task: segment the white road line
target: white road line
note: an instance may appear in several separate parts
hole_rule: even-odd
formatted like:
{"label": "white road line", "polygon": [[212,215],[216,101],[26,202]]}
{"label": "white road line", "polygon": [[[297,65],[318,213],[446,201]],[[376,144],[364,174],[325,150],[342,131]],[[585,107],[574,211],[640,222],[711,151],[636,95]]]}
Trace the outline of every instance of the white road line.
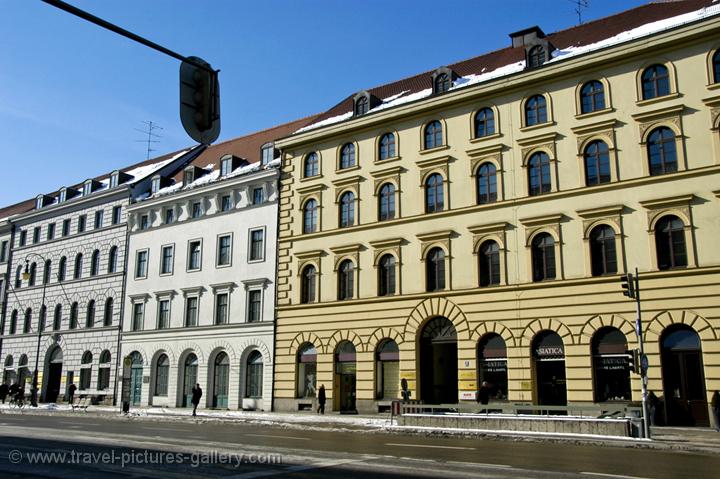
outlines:
{"label": "white road line", "polygon": [[580,474],[587,475],[602,477],[612,478],[619,479],[649,479],[647,478],[638,476],[620,475],[603,473],[589,472],[580,472]]}
{"label": "white road line", "polygon": [[278,435],[255,434],[244,434],[246,436],[259,437],[274,438],[283,439],[287,439],[300,440],[307,441],[311,440],[309,438],[299,437],[290,436]]}
{"label": "white road line", "polygon": [[334,461],[326,461],[313,464],[293,466],[285,468],[268,471],[256,471],[230,476],[226,476],[225,479],[250,479],[280,475],[285,475],[297,472],[304,472],[323,468],[334,467],[354,463],[360,463],[364,460],[338,460]]}
{"label": "white road line", "polygon": [[452,461],[447,461],[450,463],[466,466],[480,467],[487,468],[514,468],[510,465],[501,464],[481,463],[470,462]]}
{"label": "white road line", "polygon": [[386,443],[385,445],[391,446],[406,447],[429,448],[447,449],[470,450],[476,450],[476,448],[472,447],[449,446],[431,445],[412,444],[394,443]]}

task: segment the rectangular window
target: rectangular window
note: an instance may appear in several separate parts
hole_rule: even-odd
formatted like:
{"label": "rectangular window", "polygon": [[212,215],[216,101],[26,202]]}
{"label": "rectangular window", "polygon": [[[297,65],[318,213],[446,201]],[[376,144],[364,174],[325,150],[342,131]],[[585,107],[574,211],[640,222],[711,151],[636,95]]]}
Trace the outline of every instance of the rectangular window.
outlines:
{"label": "rectangular window", "polygon": [[39,226],[33,229],[33,243],[37,243],[40,241],[40,237],[41,229]]}
{"label": "rectangular window", "polygon": [[229,174],[232,170],[232,158],[228,158],[221,161],[221,170],[220,174],[221,176],[225,176]]}
{"label": "rectangular window", "polygon": [[231,199],[230,195],[226,195],[221,198],[221,211],[229,211],[232,207],[231,203]]}
{"label": "rectangular window", "polygon": [[27,232],[26,230],[22,230],[20,231],[19,240],[19,246],[25,246],[25,245],[27,241]]}
{"label": "rectangular window", "polygon": [[110,367],[99,367],[98,372],[98,384],[97,389],[102,390],[109,389],[110,379]]}
{"label": "rectangular window", "polygon": [[102,228],[103,224],[104,214],[104,210],[100,210],[95,212],[94,227],[96,229]]}
{"label": "rectangular window", "polygon": [[202,206],[200,202],[196,202],[192,204],[192,218],[198,218],[202,216]]}
{"label": "rectangular window", "polygon": [[121,217],[122,207],[120,206],[114,206],[113,209],[112,220],[112,224],[115,225],[119,224],[121,221]]}
{"label": "rectangular window", "polygon": [[219,325],[223,324],[227,324],[228,320],[228,293],[216,294],[215,324]]}
{"label": "rectangular window", "polygon": [[91,367],[84,367],[80,369],[80,379],[79,390],[85,390],[90,388],[91,376],[91,371],[92,371]]}
{"label": "rectangular window", "polygon": [[160,189],[161,181],[162,180],[158,177],[152,179],[151,184],[151,190],[152,194],[153,194],[157,193]]}
{"label": "rectangular window", "polygon": [[172,274],[174,269],[174,248],[171,244],[167,246],[163,246],[161,250],[161,265],[160,274]]}
{"label": "rectangular window", "polygon": [[231,264],[231,235],[224,235],[219,237],[218,236],[217,257],[217,266],[226,266]]}
{"label": "rectangular window", "polygon": [[8,253],[8,241],[3,241],[0,245],[0,262],[5,262],[7,261]]}
{"label": "rectangular window", "polygon": [[158,310],[158,329],[166,329],[170,327],[170,300],[164,299],[165,300],[160,300]]}
{"label": "rectangular window", "polygon": [[78,217],[77,232],[81,233],[85,231],[86,227],[86,215],[81,215]]}
{"label": "rectangular window", "polygon": [[55,236],[55,230],[56,226],[55,223],[51,223],[47,225],[47,240],[53,240]]}
{"label": "rectangular window", "polygon": [[119,182],[119,174],[117,173],[113,173],[110,178],[110,188],[114,188],[118,186]]}
{"label": "rectangular window", "polygon": [[149,227],[149,216],[147,215],[142,215],[140,219],[140,229],[143,230],[147,230]]}
{"label": "rectangular window", "polygon": [[187,270],[199,270],[201,267],[201,241],[197,240],[189,242],[188,250],[188,257]]}
{"label": "rectangular window", "polygon": [[83,196],[85,196],[89,195],[92,191],[92,185],[91,183],[87,183],[83,185]]}
{"label": "rectangular window", "polygon": [[186,297],[185,320],[185,326],[188,327],[197,326],[198,308],[198,297]]}
{"label": "rectangular window", "polygon": [[273,145],[269,145],[262,148],[262,152],[261,163],[262,165],[266,165],[271,162],[274,158],[274,154],[275,150]]}
{"label": "rectangular window", "polygon": [[148,257],[148,253],[147,249],[142,251],[138,251],[136,255],[136,259],[135,278],[146,278],[147,276]]}
{"label": "rectangular window", "polygon": [[264,192],[263,188],[254,188],[252,192],[252,204],[255,205],[262,204],[264,201]]}
{"label": "rectangular window", "polygon": [[262,292],[259,290],[252,290],[248,292],[248,322],[257,322],[261,321],[261,296]]}
{"label": "rectangular window", "polygon": [[249,261],[262,261],[264,258],[264,229],[258,229],[256,230],[251,230],[250,235],[250,242]]}
{"label": "rectangular window", "polygon": [[133,303],[133,314],[132,331],[138,331],[142,330],[143,323],[144,307],[144,303]]}
{"label": "rectangular window", "polygon": [[70,233],[70,228],[71,220],[69,219],[64,219],[62,225],[62,236],[65,237],[69,235]]}
{"label": "rectangular window", "polygon": [[175,217],[174,213],[174,209],[170,208],[166,210],[165,211],[165,221],[164,219],[165,224],[170,224],[174,223]]}

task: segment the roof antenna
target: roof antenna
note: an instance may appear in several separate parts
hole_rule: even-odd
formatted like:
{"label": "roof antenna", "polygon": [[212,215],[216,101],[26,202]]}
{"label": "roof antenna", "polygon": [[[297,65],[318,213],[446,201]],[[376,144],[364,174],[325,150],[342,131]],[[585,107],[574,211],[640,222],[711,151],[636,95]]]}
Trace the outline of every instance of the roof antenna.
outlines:
{"label": "roof antenna", "polygon": [[140,140],[136,140],[136,142],[142,142],[147,144],[147,154],[146,159],[150,159],[150,153],[156,151],[156,150],[150,147],[154,143],[159,143],[160,141],[153,138],[163,138],[154,132],[156,130],[160,130],[164,129],[151,121],[142,121],[146,125],[146,129],[141,129],[135,128],[135,130],[144,134],[147,135],[147,139]]}
{"label": "roof antenna", "polygon": [[572,3],[575,4],[575,11],[578,16],[578,25],[582,24],[583,23],[582,18],[582,12],[584,8],[589,8],[589,6],[590,0],[568,0]]}

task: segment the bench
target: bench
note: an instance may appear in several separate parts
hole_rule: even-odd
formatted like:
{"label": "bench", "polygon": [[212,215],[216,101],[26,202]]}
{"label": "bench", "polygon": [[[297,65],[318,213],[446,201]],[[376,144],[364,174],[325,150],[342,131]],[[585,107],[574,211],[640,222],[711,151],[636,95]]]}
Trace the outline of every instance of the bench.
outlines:
{"label": "bench", "polygon": [[86,412],[89,405],[91,405],[91,398],[87,396],[85,397],[74,398],[72,403],[71,404],[72,410],[74,411],[77,409],[81,409],[85,411]]}

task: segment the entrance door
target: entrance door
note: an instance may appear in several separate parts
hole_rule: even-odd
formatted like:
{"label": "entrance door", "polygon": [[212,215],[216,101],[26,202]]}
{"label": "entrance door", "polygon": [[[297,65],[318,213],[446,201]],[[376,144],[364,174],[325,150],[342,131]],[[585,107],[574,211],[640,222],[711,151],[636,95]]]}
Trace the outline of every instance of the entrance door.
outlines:
{"label": "entrance door", "polygon": [[141,404],[141,400],[143,377],[143,363],[142,356],[136,351],[130,354],[131,360],[131,368],[130,401],[133,406],[138,406]]}
{"label": "entrance door", "polygon": [[62,368],[62,363],[49,363],[49,372],[45,398],[45,402],[54,403],[56,402],[59,395],[61,382]]}
{"label": "entrance door", "polygon": [[197,382],[197,373],[198,361],[195,355],[191,353],[187,358],[185,362],[183,376],[183,390],[182,407],[192,407],[192,390]]}
{"label": "entrance door", "polygon": [[699,335],[691,328],[685,325],[671,326],[665,331],[661,340],[662,352],[662,371],[667,425],[674,426],[709,426],[708,408],[703,369],[702,355]]}
{"label": "entrance door", "polygon": [[420,399],[429,404],[458,404],[457,348],[457,338],[456,331],[453,325],[447,318],[438,317],[429,321],[422,330],[420,341]]}
{"label": "entrance door", "polygon": [[214,372],[214,376],[213,407],[218,408],[228,408],[228,394],[229,372],[229,360],[228,355],[223,352],[219,353],[215,361]]}
{"label": "entrance door", "polygon": [[344,341],[338,346],[335,356],[335,379],[337,395],[335,402],[337,409],[341,412],[356,412],[356,350],[354,345],[349,341]]}
{"label": "entrance door", "polygon": [[532,348],[535,366],[535,374],[538,405],[558,405],[563,406],[567,404],[566,380],[564,353],[564,345],[561,337],[553,331],[542,331],[534,339]]}

